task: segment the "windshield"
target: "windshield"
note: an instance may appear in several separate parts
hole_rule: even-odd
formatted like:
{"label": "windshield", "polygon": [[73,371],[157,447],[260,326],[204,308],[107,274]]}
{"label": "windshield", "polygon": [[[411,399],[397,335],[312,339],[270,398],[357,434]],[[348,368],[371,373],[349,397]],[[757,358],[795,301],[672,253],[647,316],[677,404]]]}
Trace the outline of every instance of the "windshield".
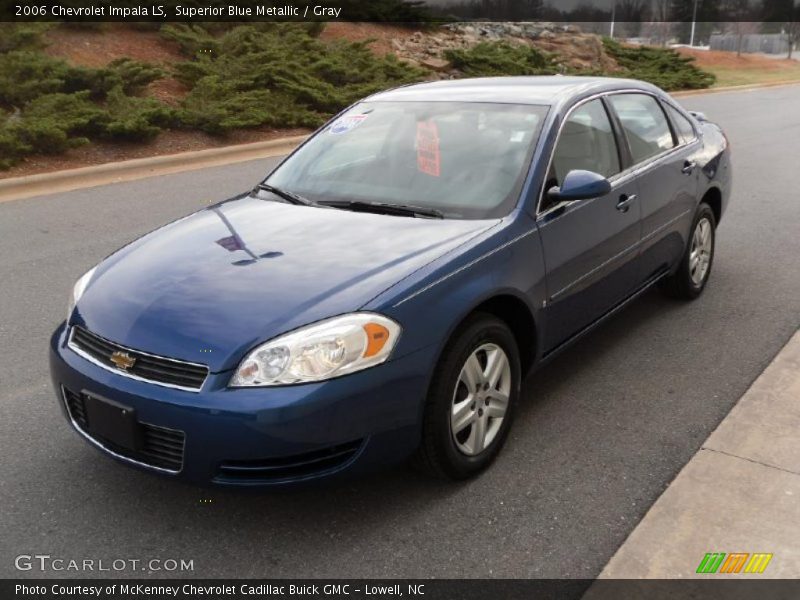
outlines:
{"label": "windshield", "polygon": [[501,217],[510,212],[517,200],[547,110],[545,106],[457,102],[365,102],[357,105],[328,125],[270,175],[267,182],[271,185],[320,203],[363,202],[413,206],[440,211],[445,217],[476,219]]}

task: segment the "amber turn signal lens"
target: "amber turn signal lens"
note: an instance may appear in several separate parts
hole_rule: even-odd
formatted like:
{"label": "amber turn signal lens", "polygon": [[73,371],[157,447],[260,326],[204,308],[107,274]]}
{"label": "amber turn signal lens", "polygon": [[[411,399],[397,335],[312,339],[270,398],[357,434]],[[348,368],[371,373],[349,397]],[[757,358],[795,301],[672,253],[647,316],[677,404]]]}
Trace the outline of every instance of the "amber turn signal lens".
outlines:
{"label": "amber turn signal lens", "polygon": [[376,355],[383,347],[389,339],[389,330],[384,326],[374,323],[368,323],[362,326],[367,335],[367,346],[364,352],[363,357],[367,358]]}

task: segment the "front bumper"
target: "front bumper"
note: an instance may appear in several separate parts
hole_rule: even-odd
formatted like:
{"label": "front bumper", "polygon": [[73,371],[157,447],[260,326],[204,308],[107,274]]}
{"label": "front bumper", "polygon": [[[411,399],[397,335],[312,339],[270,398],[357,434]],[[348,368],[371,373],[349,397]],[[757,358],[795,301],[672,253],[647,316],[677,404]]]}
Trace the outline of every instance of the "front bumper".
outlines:
{"label": "front bumper", "polygon": [[[67,348],[64,324],[52,336],[50,347],[51,376],[63,414],[89,442],[120,461],[142,469],[164,473],[193,482],[243,486],[284,485],[366,471],[402,460],[412,453],[419,443],[421,414],[435,352],[433,346],[367,370],[321,383],[269,388],[227,389],[231,372],[210,373],[200,392],[189,392],[140,381],[103,369]],[[182,465],[171,472],[138,460],[84,431],[67,409],[62,390],[108,399],[135,409],[138,422],[184,433]]]}

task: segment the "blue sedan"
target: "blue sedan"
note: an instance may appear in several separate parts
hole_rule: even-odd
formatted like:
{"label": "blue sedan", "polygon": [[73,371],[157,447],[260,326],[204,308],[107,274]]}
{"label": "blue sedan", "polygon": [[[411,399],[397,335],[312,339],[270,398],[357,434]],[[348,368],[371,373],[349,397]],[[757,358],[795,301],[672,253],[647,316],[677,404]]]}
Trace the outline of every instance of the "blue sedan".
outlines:
{"label": "blue sedan", "polygon": [[725,212],[731,188],[730,152],[723,131],[700,114],[688,113],[657,87],[633,80],[557,76],[429,82],[376,94],[348,108],[313,135],[253,189],[164,226],[117,251],[79,279],[73,290],[68,316],[51,339],[51,371],[59,405],[70,424],[90,445],[128,465],[196,482],[238,486],[283,485],[352,474],[409,459],[436,476],[463,480],[490,465],[509,434],[524,377],[656,283],[671,296],[692,300],[702,294],[712,268],[716,228]]}

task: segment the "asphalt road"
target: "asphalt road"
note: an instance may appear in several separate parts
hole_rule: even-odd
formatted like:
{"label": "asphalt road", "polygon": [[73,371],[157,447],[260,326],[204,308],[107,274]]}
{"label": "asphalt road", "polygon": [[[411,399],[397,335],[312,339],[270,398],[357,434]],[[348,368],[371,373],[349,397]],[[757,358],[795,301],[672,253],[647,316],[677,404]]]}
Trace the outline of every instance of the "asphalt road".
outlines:
{"label": "asphalt road", "polygon": [[[69,559],[193,559],[193,577],[595,577],[657,497],[800,324],[800,200],[797,190],[800,137],[800,86],[685,98],[685,106],[702,111],[725,127],[732,142],[736,184],[731,209],[721,224],[712,279],[702,299],[686,305],[650,292],[526,383],[523,404],[508,444],[493,469],[475,481],[451,485],[433,482],[403,468],[334,487],[303,491],[250,493],[200,489],[132,470],[100,455],[70,430],[57,409],[47,375],[47,340],[65,313],[68,291],[77,277],[111,251],[156,226],[251,185],[268,166],[265,160],[0,204],[0,577],[43,574],[15,572],[14,557],[20,554],[48,554]],[[43,575],[79,576],[74,571]]]}

